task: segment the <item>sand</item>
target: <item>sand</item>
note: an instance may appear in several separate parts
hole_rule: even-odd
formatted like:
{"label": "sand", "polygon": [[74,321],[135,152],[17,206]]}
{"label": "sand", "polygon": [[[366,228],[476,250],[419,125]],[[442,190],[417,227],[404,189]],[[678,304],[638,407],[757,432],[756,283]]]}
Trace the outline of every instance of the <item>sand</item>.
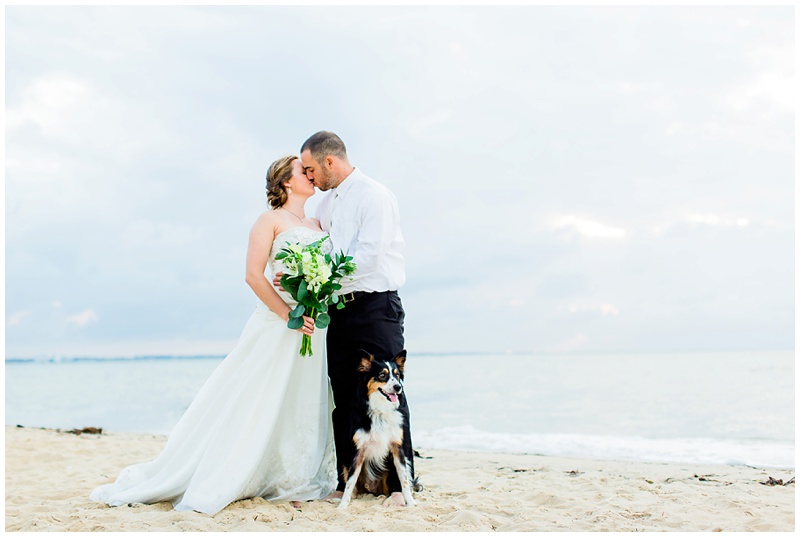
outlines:
{"label": "sand", "polygon": [[287,502],[272,503],[261,499],[238,501],[212,517],[197,512],[174,512],[169,503],[112,507],[88,500],[89,492],[97,485],[113,481],[124,466],[153,459],[167,441],[164,436],[123,433],[77,435],[53,430],[6,427],[6,531],[499,531],[794,531],[794,485],[770,486],[760,484],[770,477],[787,481],[794,476],[794,469],[762,469],[740,466],[673,464],[609,461],[527,455],[459,452],[421,449],[416,465],[425,489],[415,495],[419,505],[410,509],[384,506],[383,499],[367,495],[356,498],[347,511],[337,510],[333,501],[305,502],[298,511]]}

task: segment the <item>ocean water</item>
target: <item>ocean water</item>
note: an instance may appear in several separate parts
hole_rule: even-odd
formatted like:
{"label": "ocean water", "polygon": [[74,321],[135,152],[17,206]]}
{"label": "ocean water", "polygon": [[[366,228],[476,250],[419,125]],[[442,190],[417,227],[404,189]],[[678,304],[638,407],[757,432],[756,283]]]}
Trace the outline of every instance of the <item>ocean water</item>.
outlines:
{"label": "ocean water", "polygon": [[[410,355],[406,367],[406,388],[412,415],[412,436],[416,448],[523,453],[622,460],[748,465],[760,467],[794,467],[794,355],[793,351],[686,354],[507,355]],[[54,361],[6,361],[6,425],[66,428],[93,426],[112,431],[168,433],[222,357],[154,357],[133,359],[77,359]]]}

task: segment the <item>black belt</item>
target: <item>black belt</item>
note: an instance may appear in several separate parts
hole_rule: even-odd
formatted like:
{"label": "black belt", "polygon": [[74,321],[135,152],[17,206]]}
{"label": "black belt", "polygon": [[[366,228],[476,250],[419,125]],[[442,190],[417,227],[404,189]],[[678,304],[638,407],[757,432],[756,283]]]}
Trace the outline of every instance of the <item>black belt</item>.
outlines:
{"label": "black belt", "polygon": [[345,303],[351,302],[357,299],[362,298],[373,293],[362,291],[355,291],[339,296],[344,299]]}

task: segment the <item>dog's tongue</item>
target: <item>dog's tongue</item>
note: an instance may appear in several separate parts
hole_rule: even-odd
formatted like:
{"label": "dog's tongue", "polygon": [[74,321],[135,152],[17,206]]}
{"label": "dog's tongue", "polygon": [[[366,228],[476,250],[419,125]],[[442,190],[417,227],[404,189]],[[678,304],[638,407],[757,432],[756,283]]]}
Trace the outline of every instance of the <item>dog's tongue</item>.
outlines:
{"label": "dog's tongue", "polygon": [[391,402],[393,402],[393,403],[398,401],[398,395],[396,394],[388,394],[388,396]]}

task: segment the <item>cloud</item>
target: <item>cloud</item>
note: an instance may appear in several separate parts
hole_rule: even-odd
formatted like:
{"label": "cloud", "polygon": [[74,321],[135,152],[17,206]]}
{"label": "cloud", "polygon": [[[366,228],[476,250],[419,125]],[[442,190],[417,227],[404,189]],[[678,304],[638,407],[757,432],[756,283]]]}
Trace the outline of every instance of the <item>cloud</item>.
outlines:
{"label": "cloud", "polygon": [[782,228],[779,222],[773,219],[767,220],[755,220],[750,217],[738,215],[726,215],[710,212],[694,212],[673,216],[660,222],[648,224],[647,228],[652,236],[660,237],[670,232],[688,227],[693,228],[701,228],[738,229],[743,230],[758,224],[763,227],[777,230]]}
{"label": "cloud", "polygon": [[711,213],[693,213],[685,216],[685,221],[691,224],[698,225],[703,225],[725,227],[746,227],[750,225],[750,219],[743,217],[725,217]]}
{"label": "cloud", "polygon": [[792,42],[780,47],[759,47],[747,54],[748,61],[760,69],[758,73],[743,83],[731,89],[725,99],[726,103],[739,112],[761,104],[767,104],[783,112],[794,112],[795,108],[796,86],[793,65],[794,47]]}
{"label": "cloud", "polygon": [[620,311],[616,305],[605,303],[607,304],[593,305],[573,305],[568,307],[567,310],[571,313],[575,313],[594,312],[599,313],[604,316],[613,315],[619,315]]}
{"label": "cloud", "polygon": [[83,327],[91,323],[99,321],[99,319],[96,313],[92,309],[88,309],[84,311],[67,317],[66,318],[66,323],[73,324],[79,327]]}
{"label": "cloud", "polygon": [[588,238],[613,239],[619,239],[624,238],[627,234],[626,230],[622,228],[611,226],[592,220],[572,215],[566,215],[555,218],[551,226],[556,229],[568,229]]}
{"label": "cloud", "polygon": [[669,126],[665,133],[669,136],[673,136],[683,131],[683,123],[680,121],[673,121]]}
{"label": "cloud", "polygon": [[779,109],[789,112],[793,112],[795,108],[795,95],[796,90],[793,77],[790,75],[778,73],[761,73],[753,80],[744,85],[733,90],[726,98],[726,102],[738,112],[762,103],[768,103]]}
{"label": "cloud", "polygon": [[70,138],[69,121],[86,102],[88,93],[87,85],[73,76],[57,73],[52,73],[41,77],[34,80],[21,91],[21,101],[18,105],[10,107],[6,113],[6,127],[11,130],[31,124],[36,126],[47,135]]}
{"label": "cloud", "polygon": [[24,318],[32,316],[32,310],[23,310],[14,313],[8,316],[6,322],[6,326],[15,326],[20,325]]}

